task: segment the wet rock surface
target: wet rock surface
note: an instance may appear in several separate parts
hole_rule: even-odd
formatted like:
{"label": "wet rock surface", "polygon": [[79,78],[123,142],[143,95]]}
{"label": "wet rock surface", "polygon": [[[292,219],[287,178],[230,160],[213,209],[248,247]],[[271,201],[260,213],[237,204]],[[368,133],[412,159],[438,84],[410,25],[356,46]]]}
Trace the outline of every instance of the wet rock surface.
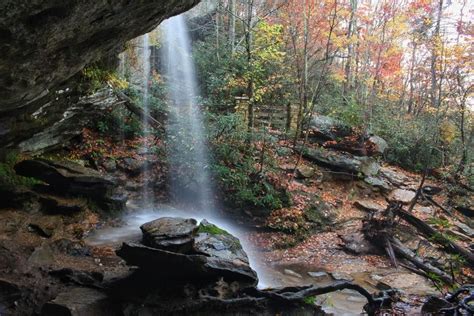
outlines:
{"label": "wet rock surface", "polygon": [[[93,169],[87,168],[70,161],[54,161],[38,158],[19,162],[15,167],[17,174],[22,176],[34,178],[49,184],[48,189],[57,193],[66,195],[87,197],[95,201],[102,207],[107,209],[114,208],[118,210],[123,209],[125,201],[119,198],[115,191],[117,187],[116,183],[111,179],[102,175]],[[58,212],[70,212],[79,211],[80,207],[76,205],[61,205],[59,201],[52,198],[48,198],[44,197],[46,207],[50,209],[54,209]]]}
{"label": "wet rock surface", "polygon": [[314,162],[319,165],[336,171],[345,172],[349,174],[357,175],[372,176],[377,174],[381,166],[372,158],[368,157],[358,157],[333,151],[327,150],[320,148],[309,148],[302,155],[307,159]]}
{"label": "wet rock surface", "polygon": [[65,316],[97,316],[101,315],[108,316],[114,316],[119,314],[119,309],[109,301],[106,294],[97,290],[89,288],[74,288],[72,289],[61,293],[53,300],[44,305],[41,311],[41,316],[52,316],[50,315]]}
{"label": "wet rock surface", "polygon": [[246,285],[255,285],[258,281],[256,273],[250,267],[247,255],[243,250],[239,240],[225,231],[204,220],[198,228],[194,219],[168,218],[159,219],[142,225],[143,239],[144,244],[128,242],[124,243],[121,248],[117,250],[117,254],[125,260],[128,264],[137,266],[144,270],[162,278],[174,278],[191,280],[212,279],[223,277],[227,280],[239,282]]}
{"label": "wet rock surface", "polygon": [[404,204],[410,204],[414,198],[416,193],[410,190],[396,189],[389,194],[388,199],[393,201],[400,202]]}
{"label": "wet rock surface", "polygon": [[347,136],[351,135],[353,131],[351,127],[336,119],[327,116],[317,115],[311,119],[309,125],[309,129],[312,134],[312,138],[320,139],[325,140],[335,140],[338,138]]}
{"label": "wet rock surface", "polygon": [[[0,120],[0,130],[2,134],[0,143],[3,147],[12,141],[16,142],[31,135],[24,135],[16,130],[16,126],[22,123],[17,120],[21,116],[23,123],[37,120],[33,114],[43,106],[50,106],[59,111],[58,116],[48,122],[49,127],[63,119],[64,108],[60,109],[53,101],[55,96],[39,105],[34,102],[46,97],[49,91],[79,72],[88,64],[110,53],[115,53],[121,50],[125,42],[151,30],[166,18],[184,11],[197,4],[198,0],[148,1],[116,1],[112,4],[107,2],[84,0],[66,4],[52,1],[19,1],[7,0],[0,4],[0,12],[9,12],[0,17],[0,32],[1,36],[0,49],[2,56],[0,63],[0,112],[5,120]],[[13,118],[17,124],[9,124]],[[48,127],[42,125],[41,131]]]}
{"label": "wet rock surface", "polygon": [[193,219],[189,219],[165,217],[144,224],[140,227],[143,234],[143,244],[153,248],[181,253],[188,253],[193,250],[194,240],[194,236],[198,230],[197,221]]}

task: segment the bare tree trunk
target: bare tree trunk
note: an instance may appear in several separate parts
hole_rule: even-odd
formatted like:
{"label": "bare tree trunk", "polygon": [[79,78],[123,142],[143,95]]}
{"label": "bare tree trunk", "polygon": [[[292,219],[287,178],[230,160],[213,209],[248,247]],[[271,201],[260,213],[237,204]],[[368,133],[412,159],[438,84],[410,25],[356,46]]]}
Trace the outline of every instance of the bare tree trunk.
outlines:
{"label": "bare tree trunk", "polygon": [[229,41],[231,46],[231,50],[233,54],[235,51],[235,41],[236,21],[236,0],[230,0],[229,6],[230,16],[229,36]]}
{"label": "bare tree trunk", "polygon": [[436,107],[439,105],[437,95],[437,86],[438,84],[437,71],[436,69],[438,61],[437,54],[438,56],[437,48],[437,44],[440,40],[440,30],[442,14],[443,0],[439,0],[438,5],[437,19],[432,42],[431,63],[430,69],[431,75],[431,85],[430,98],[432,107]]}
{"label": "bare tree trunk", "polygon": [[414,73],[416,54],[417,48],[417,44],[415,38],[413,41],[413,46],[411,58],[411,62],[409,76],[409,82],[410,88],[408,106],[407,113],[410,114],[414,111],[413,106],[413,102],[414,102],[413,98],[414,94]]}
{"label": "bare tree trunk", "polygon": [[357,8],[357,0],[350,0],[351,10],[351,14],[348,26],[347,35],[349,42],[347,52],[348,53],[344,71],[345,71],[345,81],[343,87],[343,95],[347,97],[348,93],[352,86],[352,59],[354,47],[353,43],[351,43],[351,39],[353,35],[356,28],[356,20],[355,15]]}
{"label": "bare tree trunk", "polygon": [[[247,0],[247,11],[246,30],[245,39],[246,43],[247,63],[247,67],[251,68],[252,60],[252,38],[253,4],[253,0]],[[248,80],[247,87],[247,94],[249,99],[248,104],[248,129],[251,133],[254,126],[254,115],[253,92],[253,79],[251,76]]]}

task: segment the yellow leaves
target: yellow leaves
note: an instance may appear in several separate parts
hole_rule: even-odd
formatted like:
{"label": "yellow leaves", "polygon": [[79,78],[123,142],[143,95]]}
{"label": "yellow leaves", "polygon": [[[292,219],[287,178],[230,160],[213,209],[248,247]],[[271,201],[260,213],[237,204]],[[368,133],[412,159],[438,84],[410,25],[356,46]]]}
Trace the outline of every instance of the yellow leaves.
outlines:
{"label": "yellow leaves", "polygon": [[345,75],[343,70],[341,69],[335,69],[332,74],[332,78],[335,80],[339,82],[344,82],[345,78]]}
{"label": "yellow leaves", "polygon": [[457,135],[457,130],[455,125],[451,122],[446,120],[440,124],[439,129],[440,137],[441,141],[445,144],[450,144],[453,142]]}
{"label": "yellow leaves", "polygon": [[126,80],[120,78],[116,75],[112,73],[108,73],[105,77],[106,82],[110,84],[113,87],[122,90],[128,88],[129,84]]}

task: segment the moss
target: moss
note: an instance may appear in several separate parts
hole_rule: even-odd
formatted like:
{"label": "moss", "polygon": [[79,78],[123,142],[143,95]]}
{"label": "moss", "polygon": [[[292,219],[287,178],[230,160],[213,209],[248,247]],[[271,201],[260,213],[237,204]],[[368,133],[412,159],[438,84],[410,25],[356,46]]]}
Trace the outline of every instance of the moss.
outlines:
{"label": "moss", "polygon": [[30,187],[41,182],[33,178],[25,177],[17,175],[14,169],[14,167],[21,159],[17,152],[13,151],[3,152],[0,162],[0,187],[4,187],[9,188],[17,186],[23,186]]}
{"label": "moss", "polygon": [[200,224],[198,228],[198,233],[207,233],[213,235],[230,235],[228,232],[220,228],[215,225],[208,223],[204,224]]}
{"label": "moss", "polygon": [[305,210],[305,218],[310,222],[318,225],[322,228],[332,223],[332,221],[329,207],[327,205],[320,197],[315,197],[311,204]]}
{"label": "moss", "polygon": [[303,300],[304,303],[310,305],[315,305],[316,301],[316,297],[314,296],[307,296],[309,297],[305,297]]}

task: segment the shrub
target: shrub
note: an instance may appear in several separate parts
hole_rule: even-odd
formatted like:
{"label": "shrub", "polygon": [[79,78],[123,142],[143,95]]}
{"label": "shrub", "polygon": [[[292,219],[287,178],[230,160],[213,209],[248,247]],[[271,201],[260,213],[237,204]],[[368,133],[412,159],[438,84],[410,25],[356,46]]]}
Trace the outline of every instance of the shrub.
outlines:
{"label": "shrub", "polygon": [[21,159],[19,155],[14,151],[7,151],[4,156],[0,162],[0,187],[10,188],[16,186],[25,186],[30,187],[41,182],[37,180],[32,178],[20,176],[15,173],[14,167]]}
{"label": "shrub", "polygon": [[[227,193],[228,202],[239,207],[247,207],[268,209],[270,210],[280,208],[289,204],[289,197],[285,190],[276,187],[268,177],[268,171],[260,173],[256,166],[256,162],[259,158],[260,152],[250,147],[248,140],[248,135],[244,124],[238,114],[231,114],[229,115],[211,116],[211,128],[209,133],[214,155],[214,163],[213,170],[219,186]],[[266,162],[267,166],[266,170],[272,169],[271,160],[267,159]]]}

